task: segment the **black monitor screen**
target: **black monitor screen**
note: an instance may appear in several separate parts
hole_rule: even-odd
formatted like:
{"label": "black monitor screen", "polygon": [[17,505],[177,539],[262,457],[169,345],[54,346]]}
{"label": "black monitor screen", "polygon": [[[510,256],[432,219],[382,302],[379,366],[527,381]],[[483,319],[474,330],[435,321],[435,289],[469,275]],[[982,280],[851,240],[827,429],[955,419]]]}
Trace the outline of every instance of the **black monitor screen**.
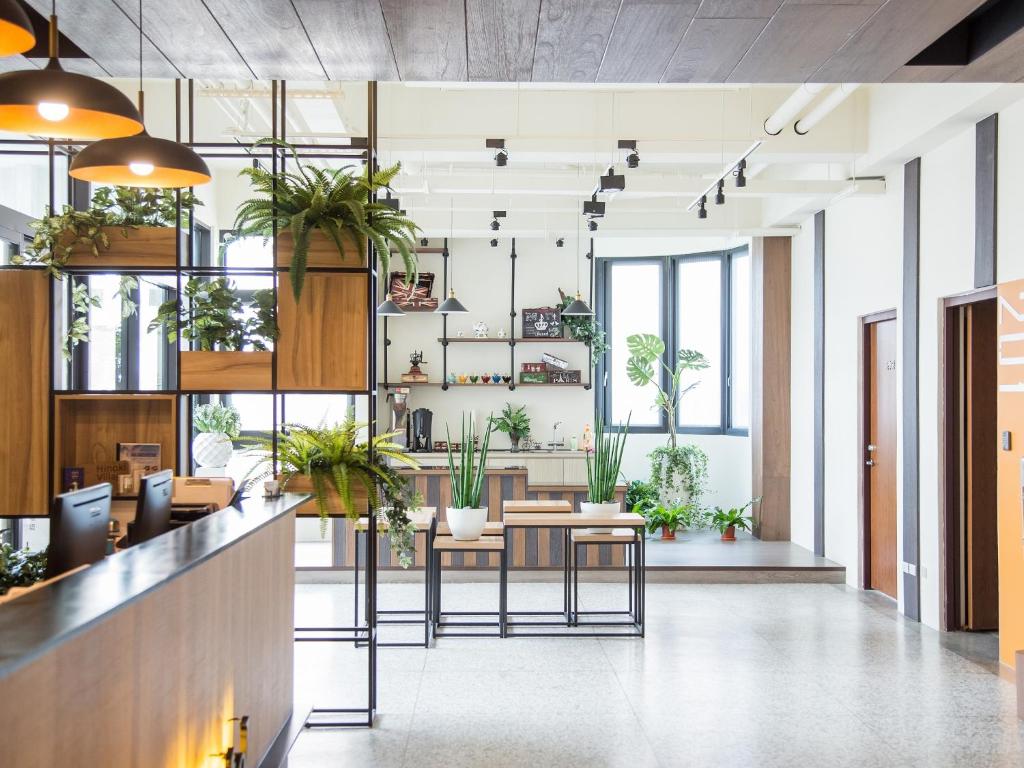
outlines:
{"label": "black monitor screen", "polygon": [[47,558],[46,578],[52,578],[80,566],[94,563],[105,557],[111,505],[112,486],[108,483],[102,484],[57,496],[53,502],[50,523],[50,542]]}
{"label": "black monitor screen", "polygon": [[169,531],[173,490],[173,471],[168,469],[143,477],[141,481],[135,518],[130,537],[130,542],[133,546]]}

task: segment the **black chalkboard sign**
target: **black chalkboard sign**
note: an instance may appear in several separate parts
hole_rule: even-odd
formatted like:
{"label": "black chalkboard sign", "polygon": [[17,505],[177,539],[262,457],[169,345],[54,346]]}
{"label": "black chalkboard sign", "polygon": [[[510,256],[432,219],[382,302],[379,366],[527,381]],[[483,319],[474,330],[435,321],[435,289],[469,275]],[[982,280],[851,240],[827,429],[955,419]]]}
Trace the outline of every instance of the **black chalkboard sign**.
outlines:
{"label": "black chalkboard sign", "polygon": [[522,337],[527,338],[558,338],[562,336],[561,313],[560,308],[552,307],[524,309],[522,313]]}
{"label": "black chalkboard sign", "polygon": [[581,384],[581,374],[580,370],[553,370],[549,369],[548,374],[548,381],[552,384]]}

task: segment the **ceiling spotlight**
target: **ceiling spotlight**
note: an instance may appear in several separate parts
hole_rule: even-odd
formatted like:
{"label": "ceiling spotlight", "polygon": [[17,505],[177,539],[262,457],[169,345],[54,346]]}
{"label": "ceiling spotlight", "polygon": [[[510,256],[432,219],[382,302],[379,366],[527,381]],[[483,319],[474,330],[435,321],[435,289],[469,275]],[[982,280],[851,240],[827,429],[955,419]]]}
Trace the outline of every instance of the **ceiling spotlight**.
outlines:
{"label": "ceiling spotlight", "polygon": [[609,167],[606,175],[600,176],[599,192],[614,192],[623,191],[625,187],[625,176],[615,174],[614,167]]}
{"label": "ceiling spotlight", "polygon": [[701,197],[699,204],[698,211],[698,219],[707,219],[706,202],[706,195]]}
{"label": "ceiling spotlight", "polygon": [[558,237],[555,242],[556,247],[561,248],[564,246],[564,238]]}
{"label": "ceiling spotlight", "polygon": [[738,163],[734,172],[735,176],[735,186],[738,188],[744,188],[746,185],[746,178],[744,174],[746,166],[746,160],[742,159]]}
{"label": "ceiling spotlight", "polygon": [[498,245],[498,241],[495,237],[490,240],[490,246],[496,248]]}
{"label": "ceiling spotlight", "polygon": [[715,205],[722,205],[725,203],[724,186],[724,179],[719,179],[718,184],[717,191],[715,197]]}
{"label": "ceiling spotlight", "polygon": [[588,222],[588,230],[592,232],[598,230],[598,222],[594,219],[590,219]]}
{"label": "ceiling spotlight", "polygon": [[424,237],[420,239],[420,246],[426,248],[424,247],[428,247],[429,243],[428,239]]}
{"label": "ceiling spotlight", "polygon": [[617,143],[618,149],[628,149],[630,151],[626,159],[627,165],[630,169],[634,169],[638,167],[640,159],[637,150],[637,143],[636,139],[626,140],[619,139]]}
{"label": "ceiling spotlight", "polygon": [[507,165],[508,153],[505,147],[505,143],[504,139],[486,139],[485,143],[487,148],[499,150],[494,156],[495,164],[498,167],[504,167]]}
{"label": "ceiling spotlight", "polygon": [[497,220],[500,218],[504,218],[508,215],[506,211],[493,211],[492,220],[490,224],[490,229],[493,231],[498,231],[500,228],[500,222]]}
{"label": "ceiling spotlight", "polygon": [[498,231],[500,228],[500,224],[499,222],[495,217],[490,224],[490,229],[493,231]]}
{"label": "ceiling spotlight", "polygon": [[592,217],[600,217],[605,215],[605,203],[596,200],[596,192],[590,201],[584,201],[583,206],[583,214]]}

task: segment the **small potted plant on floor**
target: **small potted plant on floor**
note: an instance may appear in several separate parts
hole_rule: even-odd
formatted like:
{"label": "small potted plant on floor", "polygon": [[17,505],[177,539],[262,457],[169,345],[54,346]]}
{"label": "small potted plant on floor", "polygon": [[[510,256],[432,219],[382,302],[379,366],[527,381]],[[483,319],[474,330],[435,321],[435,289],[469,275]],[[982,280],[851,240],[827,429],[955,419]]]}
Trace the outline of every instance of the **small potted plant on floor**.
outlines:
{"label": "small potted plant on floor", "polygon": [[451,447],[453,442],[446,424],[448,465],[451,486],[452,506],[447,507],[446,516],[452,536],[457,540],[471,541],[479,539],[485,526],[488,510],[480,506],[483,482],[486,474],[486,464],[493,419],[488,415],[481,444],[479,464],[475,463],[476,434],[472,424],[468,424],[463,413],[462,426],[462,436],[459,452],[459,462],[457,466]]}
{"label": "small potted plant on floor", "polygon": [[712,517],[712,525],[720,532],[722,541],[736,541],[736,528],[747,531],[751,530],[752,518],[744,513],[757,499],[753,499],[741,507],[724,510],[720,507],[715,506],[715,511]]}
{"label": "small potted plant on floor", "polygon": [[622,457],[629,425],[629,417],[621,431],[605,432],[602,417],[598,413],[595,418],[596,428],[593,451],[586,454],[588,481],[588,490],[587,501],[581,502],[580,511],[583,516],[592,517],[603,517],[618,514],[621,506],[616,499],[616,487],[620,472]]}
{"label": "small potted plant on floor", "polygon": [[667,505],[659,503],[648,508],[644,514],[647,531],[652,534],[661,529],[661,539],[665,541],[674,541],[678,530],[691,526],[693,522],[693,507],[689,504],[679,504]]}
{"label": "small potted plant on floor", "polygon": [[644,515],[650,509],[657,505],[659,500],[658,488],[651,483],[640,480],[632,480],[627,486],[625,495],[626,511]]}
{"label": "small potted plant on floor", "polygon": [[192,457],[199,467],[226,467],[233,453],[233,440],[238,439],[240,432],[240,416],[237,410],[232,406],[219,403],[206,403],[196,407],[193,414],[193,426],[197,432],[192,444]]}
{"label": "small potted plant on floor", "polygon": [[513,407],[510,403],[506,403],[499,417],[494,419],[493,424],[494,429],[508,434],[511,442],[511,448],[513,452],[519,452],[520,441],[530,433],[531,425],[529,417],[525,414],[525,406]]}

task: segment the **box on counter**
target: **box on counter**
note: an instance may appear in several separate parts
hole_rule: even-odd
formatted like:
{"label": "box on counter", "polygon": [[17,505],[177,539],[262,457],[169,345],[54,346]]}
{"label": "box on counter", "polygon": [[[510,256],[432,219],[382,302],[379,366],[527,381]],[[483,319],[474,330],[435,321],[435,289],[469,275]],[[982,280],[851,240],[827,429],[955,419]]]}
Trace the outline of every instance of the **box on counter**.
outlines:
{"label": "box on counter", "polygon": [[524,373],[542,373],[547,370],[546,365],[542,362],[525,362],[521,364],[521,371]]}
{"label": "box on counter", "polygon": [[553,370],[548,373],[549,384],[581,384],[581,370]]}
{"label": "box on counter", "polygon": [[542,353],[542,362],[547,366],[547,370],[557,369],[568,370],[569,364],[567,361],[557,357],[548,353]]}
{"label": "box on counter", "polygon": [[520,384],[543,384],[548,383],[548,373],[545,371],[532,371],[530,372],[524,371],[520,373]]}

